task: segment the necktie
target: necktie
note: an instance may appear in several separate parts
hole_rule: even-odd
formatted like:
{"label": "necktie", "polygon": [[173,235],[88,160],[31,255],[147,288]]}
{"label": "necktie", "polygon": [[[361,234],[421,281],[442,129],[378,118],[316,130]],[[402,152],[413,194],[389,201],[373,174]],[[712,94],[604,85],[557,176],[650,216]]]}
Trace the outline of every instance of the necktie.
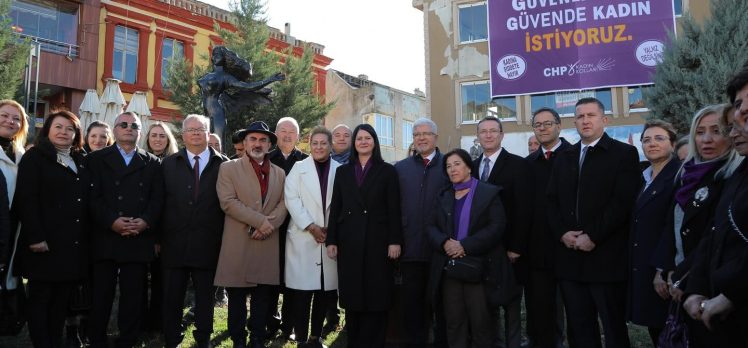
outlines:
{"label": "necktie", "polygon": [[428,165],[430,162],[431,161],[427,158],[423,158],[423,161],[424,167],[428,166]]}
{"label": "necktie", "polygon": [[193,168],[194,180],[193,197],[193,201],[196,201],[199,191],[199,184],[200,172],[199,163],[200,157],[198,156],[194,156],[194,160],[195,160]]}
{"label": "necktie", "polygon": [[543,154],[545,154],[545,159],[548,160],[550,159],[552,152],[553,151],[547,151]]}
{"label": "necktie", "polygon": [[579,161],[579,171],[581,174],[581,170],[586,156],[586,153],[589,148],[589,146],[583,146],[581,151],[581,155]]}
{"label": "necktie", "polygon": [[581,154],[579,161],[579,167],[578,178],[577,189],[575,209],[576,214],[577,222],[581,222],[580,216],[579,205],[581,178],[582,165],[583,165],[585,159],[586,153],[589,148],[589,146],[582,145]]}
{"label": "necktie", "polygon": [[489,175],[490,169],[490,159],[487,157],[486,156],[483,160],[484,166],[483,165],[483,170],[480,179],[482,181],[487,181]]}

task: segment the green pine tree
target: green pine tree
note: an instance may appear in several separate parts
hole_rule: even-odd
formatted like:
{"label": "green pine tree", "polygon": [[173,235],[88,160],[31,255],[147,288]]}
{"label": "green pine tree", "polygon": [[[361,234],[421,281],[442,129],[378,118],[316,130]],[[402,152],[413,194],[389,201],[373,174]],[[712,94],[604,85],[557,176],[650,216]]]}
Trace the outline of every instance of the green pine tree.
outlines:
{"label": "green pine tree", "polygon": [[654,78],[654,86],[645,92],[644,96],[646,103],[652,111],[651,117],[665,120],[672,123],[680,134],[687,134],[694,114],[706,105],[728,102],[725,92],[726,84],[729,80],[748,60],[748,21],[744,15],[748,10],[748,0],[712,0],[711,5],[711,17],[700,26],[688,13],[684,13],[678,33],[666,50],[663,61],[657,66]]}
{"label": "green pine tree", "polygon": [[30,47],[27,42],[20,41],[17,35],[12,31],[10,18],[8,16],[11,4],[11,0],[0,0],[0,81],[3,81],[0,85],[0,99],[10,99],[15,97],[23,80],[23,71],[30,51]]}
{"label": "green pine tree", "polygon": [[[314,75],[312,71],[313,51],[305,48],[303,56],[299,58],[292,55],[292,47],[286,51],[286,57],[276,52],[266,50],[269,34],[265,13],[265,4],[260,0],[239,0],[232,4],[236,32],[215,27],[227,47],[252,64],[253,74],[249,81],[263,80],[280,71],[286,75],[286,80],[274,83],[269,86],[273,91],[271,95],[273,102],[268,105],[262,105],[239,115],[228,115],[226,133],[227,138],[236,130],[243,128],[254,120],[262,120],[272,128],[281,117],[290,116],[298,121],[302,130],[318,123],[332,108],[333,104],[324,104],[320,97],[314,94]],[[167,80],[171,93],[170,100],[179,106],[183,114],[195,112],[202,113],[202,102],[196,81],[208,71],[205,67],[191,67],[183,60],[170,63]]]}

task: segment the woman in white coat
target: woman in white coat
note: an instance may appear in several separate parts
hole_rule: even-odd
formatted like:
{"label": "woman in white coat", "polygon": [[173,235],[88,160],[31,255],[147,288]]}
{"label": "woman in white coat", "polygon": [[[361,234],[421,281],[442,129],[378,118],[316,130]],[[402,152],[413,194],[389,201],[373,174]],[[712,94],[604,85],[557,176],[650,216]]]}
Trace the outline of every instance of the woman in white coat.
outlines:
{"label": "woman in white coat", "polygon": [[[290,291],[290,295],[294,330],[299,347],[322,347],[320,338],[326,309],[329,301],[334,301],[337,288],[337,262],[327,256],[325,245],[329,209],[336,169],[340,164],[330,158],[332,139],[332,133],[321,125],[313,129],[310,135],[311,156],[295,164],[286,179],[284,196],[286,206],[291,217],[286,238],[285,263],[285,284]],[[311,307],[311,335],[308,334]]]}

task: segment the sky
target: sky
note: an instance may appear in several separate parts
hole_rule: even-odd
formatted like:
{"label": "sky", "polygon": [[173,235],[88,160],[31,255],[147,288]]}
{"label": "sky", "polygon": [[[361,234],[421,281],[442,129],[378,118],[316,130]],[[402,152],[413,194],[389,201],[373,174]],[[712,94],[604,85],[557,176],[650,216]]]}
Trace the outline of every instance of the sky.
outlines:
{"label": "sky", "polygon": [[[300,40],[314,42],[325,46],[323,54],[334,60],[328,67],[353,76],[364,74],[372,81],[412,93],[416,87],[425,92],[425,64],[423,14],[420,10],[413,8],[410,0],[323,0],[319,1],[301,0],[266,0],[266,15],[269,25],[283,31],[285,22],[291,23],[291,35]],[[204,2],[225,9],[229,9],[230,0],[200,0]]]}

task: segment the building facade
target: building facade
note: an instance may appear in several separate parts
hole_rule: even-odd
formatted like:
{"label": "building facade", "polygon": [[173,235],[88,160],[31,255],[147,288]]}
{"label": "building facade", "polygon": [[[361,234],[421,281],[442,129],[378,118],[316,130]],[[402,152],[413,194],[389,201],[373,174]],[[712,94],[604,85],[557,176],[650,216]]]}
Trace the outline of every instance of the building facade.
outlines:
{"label": "building facade", "polygon": [[[647,86],[630,86],[571,92],[562,92],[532,95],[519,95],[492,99],[490,94],[487,10],[486,1],[463,0],[412,0],[413,6],[422,11],[424,16],[426,83],[428,111],[440,130],[439,145],[443,148],[470,148],[476,136],[477,122],[485,116],[495,116],[501,119],[505,134],[503,146],[515,154],[524,155],[528,154],[527,141],[532,132],[530,122],[532,111],[544,107],[555,108],[562,116],[562,129],[573,129],[574,104],[581,97],[596,97],[602,101],[610,121],[608,131],[616,134],[617,138],[634,143],[638,142],[638,137],[632,134],[644,121],[644,117],[649,112],[642,98],[642,91]],[[661,0],[673,1],[677,19],[686,11],[699,21],[709,16],[709,0]],[[568,136],[573,136],[574,132],[563,132]]]}
{"label": "building facade", "polygon": [[408,154],[408,149],[413,141],[412,133],[414,121],[422,117],[428,117],[427,107],[425,95],[419,90],[409,93],[371,81],[364,74],[357,77],[333,70],[329,70],[326,80],[327,100],[336,104],[324,119],[324,124],[329,130],[339,124],[346,124],[352,129],[362,123],[367,123],[373,126],[378,135],[382,155],[385,161],[392,162],[405,158]]}

